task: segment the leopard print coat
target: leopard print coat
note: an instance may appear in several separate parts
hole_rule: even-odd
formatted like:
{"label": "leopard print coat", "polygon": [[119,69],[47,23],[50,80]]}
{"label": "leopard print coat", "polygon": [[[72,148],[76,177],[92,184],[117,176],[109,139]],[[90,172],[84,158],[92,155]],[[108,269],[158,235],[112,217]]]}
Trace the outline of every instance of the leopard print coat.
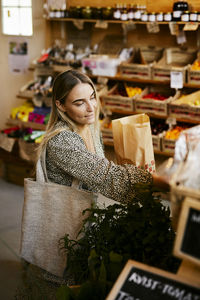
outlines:
{"label": "leopard print coat", "polygon": [[91,130],[95,147],[96,153],[93,153],[87,150],[85,143],[79,134],[71,131],[65,122],[59,121],[56,126],[56,128],[66,128],[66,130],[62,131],[50,139],[47,144],[46,153],[46,164],[48,179],[52,182],[70,186],[74,178],[78,179],[80,188],[100,193],[105,196],[114,200],[124,203],[131,200],[135,195],[135,189],[134,185],[137,183],[152,183],[152,177],[150,173],[129,164],[118,165],[113,162],[108,160],[105,158],[100,137],[95,136],[93,126],[91,126]]}

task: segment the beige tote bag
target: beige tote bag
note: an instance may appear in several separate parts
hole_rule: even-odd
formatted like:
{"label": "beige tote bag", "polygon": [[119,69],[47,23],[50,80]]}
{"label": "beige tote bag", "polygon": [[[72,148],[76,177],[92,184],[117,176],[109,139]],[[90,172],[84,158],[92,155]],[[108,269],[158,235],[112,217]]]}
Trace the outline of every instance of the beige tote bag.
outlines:
{"label": "beige tote bag", "polygon": [[94,193],[81,190],[78,189],[78,185],[75,181],[70,187],[48,182],[45,163],[45,151],[44,151],[42,160],[38,162],[36,170],[37,171],[36,180],[28,178],[24,179],[24,200],[21,235],[21,257],[27,261],[57,276],[62,276],[67,262],[66,254],[59,251],[59,239],[68,233],[71,239],[76,239],[78,233],[82,226],[82,221],[87,215],[82,215],[83,210],[89,208],[95,200],[96,195]]}

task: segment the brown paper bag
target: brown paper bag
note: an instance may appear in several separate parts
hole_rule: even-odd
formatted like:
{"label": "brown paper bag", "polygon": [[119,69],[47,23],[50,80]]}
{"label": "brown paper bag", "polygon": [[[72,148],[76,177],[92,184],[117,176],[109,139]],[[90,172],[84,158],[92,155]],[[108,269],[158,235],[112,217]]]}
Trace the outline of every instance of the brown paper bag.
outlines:
{"label": "brown paper bag", "polygon": [[119,164],[129,163],[149,171],[151,173],[155,172],[155,163],[153,147],[151,131],[150,123],[149,118],[146,114],[138,114],[113,120],[112,123],[114,146],[116,157]]}

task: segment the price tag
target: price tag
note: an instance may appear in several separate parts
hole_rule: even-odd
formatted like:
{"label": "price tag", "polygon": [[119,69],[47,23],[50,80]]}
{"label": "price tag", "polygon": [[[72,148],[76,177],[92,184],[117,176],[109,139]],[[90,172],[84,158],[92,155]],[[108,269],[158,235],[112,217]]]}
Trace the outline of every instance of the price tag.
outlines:
{"label": "price tag", "polygon": [[183,73],[179,71],[171,71],[170,74],[170,87],[172,88],[179,89],[183,88]]}
{"label": "price tag", "polygon": [[178,32],[180,33],[177,35],[177,42],[178,44],[182,44],[186,43],[187,39],[186,41],[186,36],[184,31],[182,30]]}
{"label": "price tag", "polygon": [[176,118],[172,117],[168,117],[166,120],[166,124],[176,125]]}
{"label": "price tag", "polygon": [[108,27],[108,22],[99,20],[97,20],[97,22],[95,24],[95,28],[107,29]]}
{"label": "price tag", "polygon": [[73,20],[73,23],[76,28],[77,26],[77,29],[82,30],[83,30],[84,24],[84,20],[80,20],[76,19],[78,20]]}
{"label": "price tag", "polygon": [[155,22],[150,22],[146,24],[147,30],[149,33],[158,33],[160,30],[159,24]]}
{"label": "price tag", "polygon": [[196,31],[199,25],[197,22],[195,23],[196,22],[192,23],[194,22],[190,22],[186,24],[185,25],[183,29],[185,31]]}
{"label": "price tag", "polygon": [[169,22],[169,27],[171,35],[176,35],[176,37],[179,33],[179,25],[175,22]]}

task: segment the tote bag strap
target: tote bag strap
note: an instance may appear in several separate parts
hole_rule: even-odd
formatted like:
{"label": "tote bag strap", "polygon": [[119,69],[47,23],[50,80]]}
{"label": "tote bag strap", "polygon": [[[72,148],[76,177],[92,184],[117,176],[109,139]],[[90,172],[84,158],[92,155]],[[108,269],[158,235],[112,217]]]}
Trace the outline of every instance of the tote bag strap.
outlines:
{"label": "tote bag strap", "polygon": [[[40,157],[36,165],[36,181],[42,183],[46,182],[50,182],[47,175],[46,164],[46,147],[45,147],[42,152]],[[79,188],[79,180],[75,178],[73,178],[71,186],[77,189]]]}

